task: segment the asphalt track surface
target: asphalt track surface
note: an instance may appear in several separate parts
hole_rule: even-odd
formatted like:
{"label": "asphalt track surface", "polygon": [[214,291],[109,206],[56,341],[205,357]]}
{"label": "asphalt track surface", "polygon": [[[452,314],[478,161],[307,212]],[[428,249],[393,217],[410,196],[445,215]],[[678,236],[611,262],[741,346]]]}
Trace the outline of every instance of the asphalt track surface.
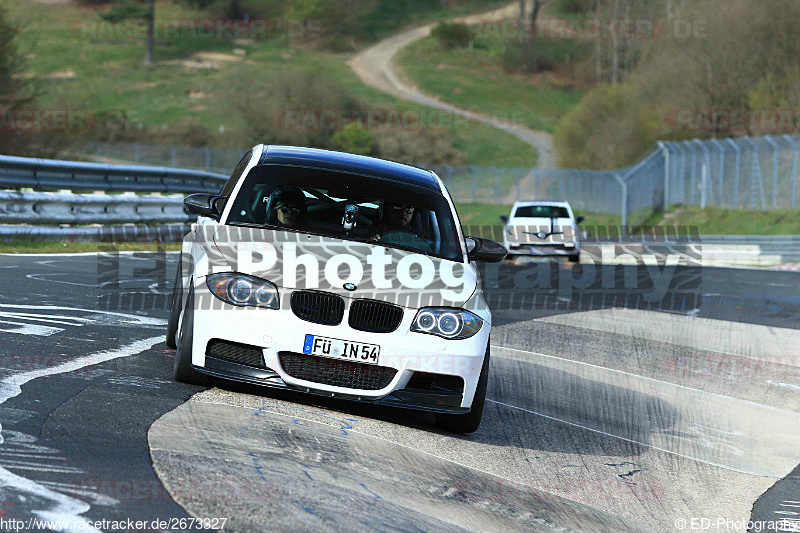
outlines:
{"label": "asphalt track surface", "polygon": [[[483,423],[475,434],[464,436],[439,431],[428,415],[223,383],[209,390],[171,382],[172,355],[162,342],[176,255],[136,254],[105,256],[0,256],[3,289],[0,295],[0,520],[53,519],[81,525],[100,520],[226,519],[225,530],[534,531],[675,531],[690,530],[745,531],[747,520],[798,519],[800,487],[800,272],[699,268],[676,273],[669,293],[682,304],[661,309],[645,303],[652,290],[645,267],[611,267],[605,285],[588,282],[579,290],[564,290],[564,282],[601,275],[567,263],[506,264],[483,278],[494,307],[491,371]],[[106,296],[123,292],[148,294],[143,304],[125,308]],[[512,302],[511,295],[541,297],[537,304]],[[620,305],[619,294],[637,296]]]}

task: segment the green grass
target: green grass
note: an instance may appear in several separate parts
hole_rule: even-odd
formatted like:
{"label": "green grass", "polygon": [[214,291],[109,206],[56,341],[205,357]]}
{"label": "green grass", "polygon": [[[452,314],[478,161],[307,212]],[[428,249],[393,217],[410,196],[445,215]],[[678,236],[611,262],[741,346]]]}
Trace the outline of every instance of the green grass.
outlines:
{"label": "green grass", "polygon": [[[569,76],[560,78],[558,73],[537,75],[509,74],[502,69],[502,41],[486,39],[477,41],[473,49],[463,48],[443,49],[435,38],[428,37],[410,45],[399,54],[399,63],[407,76],[422,90],[458,106],[526,125],[533,129],[553,132],[561,118],[570,111],[580,102],[582,91],[570,85]],[[585,55],[584,44],[571,41],[550,41],[542,40],[535,46],[548,48],[548,54],[562,61],[569,54],[573,62]]]}
{"label": "green grass", "polygon": [[56,241],[34,241],[27,240],[21,241],[0,242],[0,253],[66,253],[89,252],[101,252],[108,253],[128,251],[180,251],[182,243],[120,243],[98,242]]}
{"label": "green grass", "polygon": [[727,209],[711,208],[702,209],[698,208],[674,207],[668,214],[662,215],[657,224],[666,224],[698,227],[700,234],[713,235],[795,235],[800,234],[800,209],[793,209],[770,211],[731,210]]}
{"label": "green grass", "polygon": [[[244,148],[270,139],[249,139],[244,133],[244,124],[236,105],[239,98],[236,86],[239,80],[270,80],[281,76],[290,70],[315,70],[324,68],[371,109],[424,110],[429,108],[405,102],[363,85],[345,63],[349,55],[291,46],[285,38],[256,41],[249,45],[222,39],[180,39],[155,46],[156,65],[148,68],[141,66],[145,47],[140,43],[116,42],[95,42],[81,28],[96,28],[100,21],[96,11],[73,3],[42,3],[23,0],[5,0],[12,20],[18,21],[25,29],[19,37],[19,50],[28,56],[26,70],[44,92],[38,102],[40,108],[83,112],[87,118],[96,115],[124,116],[130,123],[139,124],[156,132],[166,130],[190,119],[216,133],[212,144],[219,147]],[[536,159],[535,150],[513,136],[471,121],[467,126],[454,127],[448,131],[453,145],[465,154],[467,165],[534,166]],[[165,0],[157,3],[156,14],[161,20],[212,17],[213,13],[191,9],[181,2]],[[199,53],[223,53],[225,60],[212,60],[214,68],[202,69],[192,68]],[[104,125],[88,120],[83,129],[85,140],[98,138]],[[478,9],[479,1],[465,0],[461,7]],[[52,74],[66,71],[74,77],[52,78]],[[438,16],[444,14],[434,10],[424,16]],[[245,51],[245,57],[235,55],[234,50]],[[377,20],[376,35],[383,33]]]}

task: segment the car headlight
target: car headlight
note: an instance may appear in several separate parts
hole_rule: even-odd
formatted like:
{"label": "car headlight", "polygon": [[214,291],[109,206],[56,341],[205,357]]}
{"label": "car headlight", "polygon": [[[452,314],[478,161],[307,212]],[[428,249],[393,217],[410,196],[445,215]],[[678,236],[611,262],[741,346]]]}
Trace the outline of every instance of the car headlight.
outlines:
{"label": "car headlight", "polygon": [[417,314],[411,326],[411,331],[436,335],[448,339],[466,339],[476,334],[482,326],[483,320],[469,311],[449,308],[422,308]]}
{"label": "car headlight", "polygon": [[272,309],[279,309],[279,299],[277,287],[271,282],[255,277],[243,274],[233,273],[221,273],[207,276],[207,284],[212,293],[220,299],[228,303],[239,306],[254,306]]}

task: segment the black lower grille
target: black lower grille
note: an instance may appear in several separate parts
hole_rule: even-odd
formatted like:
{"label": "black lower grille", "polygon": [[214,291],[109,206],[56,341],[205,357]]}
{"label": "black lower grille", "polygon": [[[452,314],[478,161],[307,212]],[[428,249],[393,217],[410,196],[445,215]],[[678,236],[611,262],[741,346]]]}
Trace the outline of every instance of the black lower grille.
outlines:
{"label": "black lower grille", "polygon": [[244,365],[260,368],[266,368],[264,362],[261,348],[254,346],[217,339],[213,339],[208,342],[205,355]]}
{"label": "black lower grille", "polygon": [[388,333],[396,330],[403,318],[403,310],[401,307],[383,302],[370,300],[354,300],[350,308],[348,323],[353,329],[370,332],[379,333]]}
{"label": "black lower grille", "polygon": [[294,291],[291,296],[291,307],[295,315],[304,320],[315,323],[326,325],[337,325],[341,323],[344,312],[344,300],[340,297],[336,295],[322,292],[300,291]]}
{"label": "black lower grille", "polygon": [[339,360],[289,352],[279,352],[279,360],[283,369],[289,376],[311,382],[339,387],[364,390],[377,390],[387,387],[391,382],[398,370],[392,368]]}

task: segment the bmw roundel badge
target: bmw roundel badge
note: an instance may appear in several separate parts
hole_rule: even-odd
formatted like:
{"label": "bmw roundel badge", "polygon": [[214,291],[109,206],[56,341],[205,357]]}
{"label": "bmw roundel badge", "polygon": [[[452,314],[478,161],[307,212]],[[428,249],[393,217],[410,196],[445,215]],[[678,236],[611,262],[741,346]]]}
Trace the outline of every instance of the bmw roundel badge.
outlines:
{"label": "bmw roundel badge", "polygon": [[357,287],[352,283],[348,283],[350,282],[343,284],[344,289],[345,289],[349,291],[355,291]]}

